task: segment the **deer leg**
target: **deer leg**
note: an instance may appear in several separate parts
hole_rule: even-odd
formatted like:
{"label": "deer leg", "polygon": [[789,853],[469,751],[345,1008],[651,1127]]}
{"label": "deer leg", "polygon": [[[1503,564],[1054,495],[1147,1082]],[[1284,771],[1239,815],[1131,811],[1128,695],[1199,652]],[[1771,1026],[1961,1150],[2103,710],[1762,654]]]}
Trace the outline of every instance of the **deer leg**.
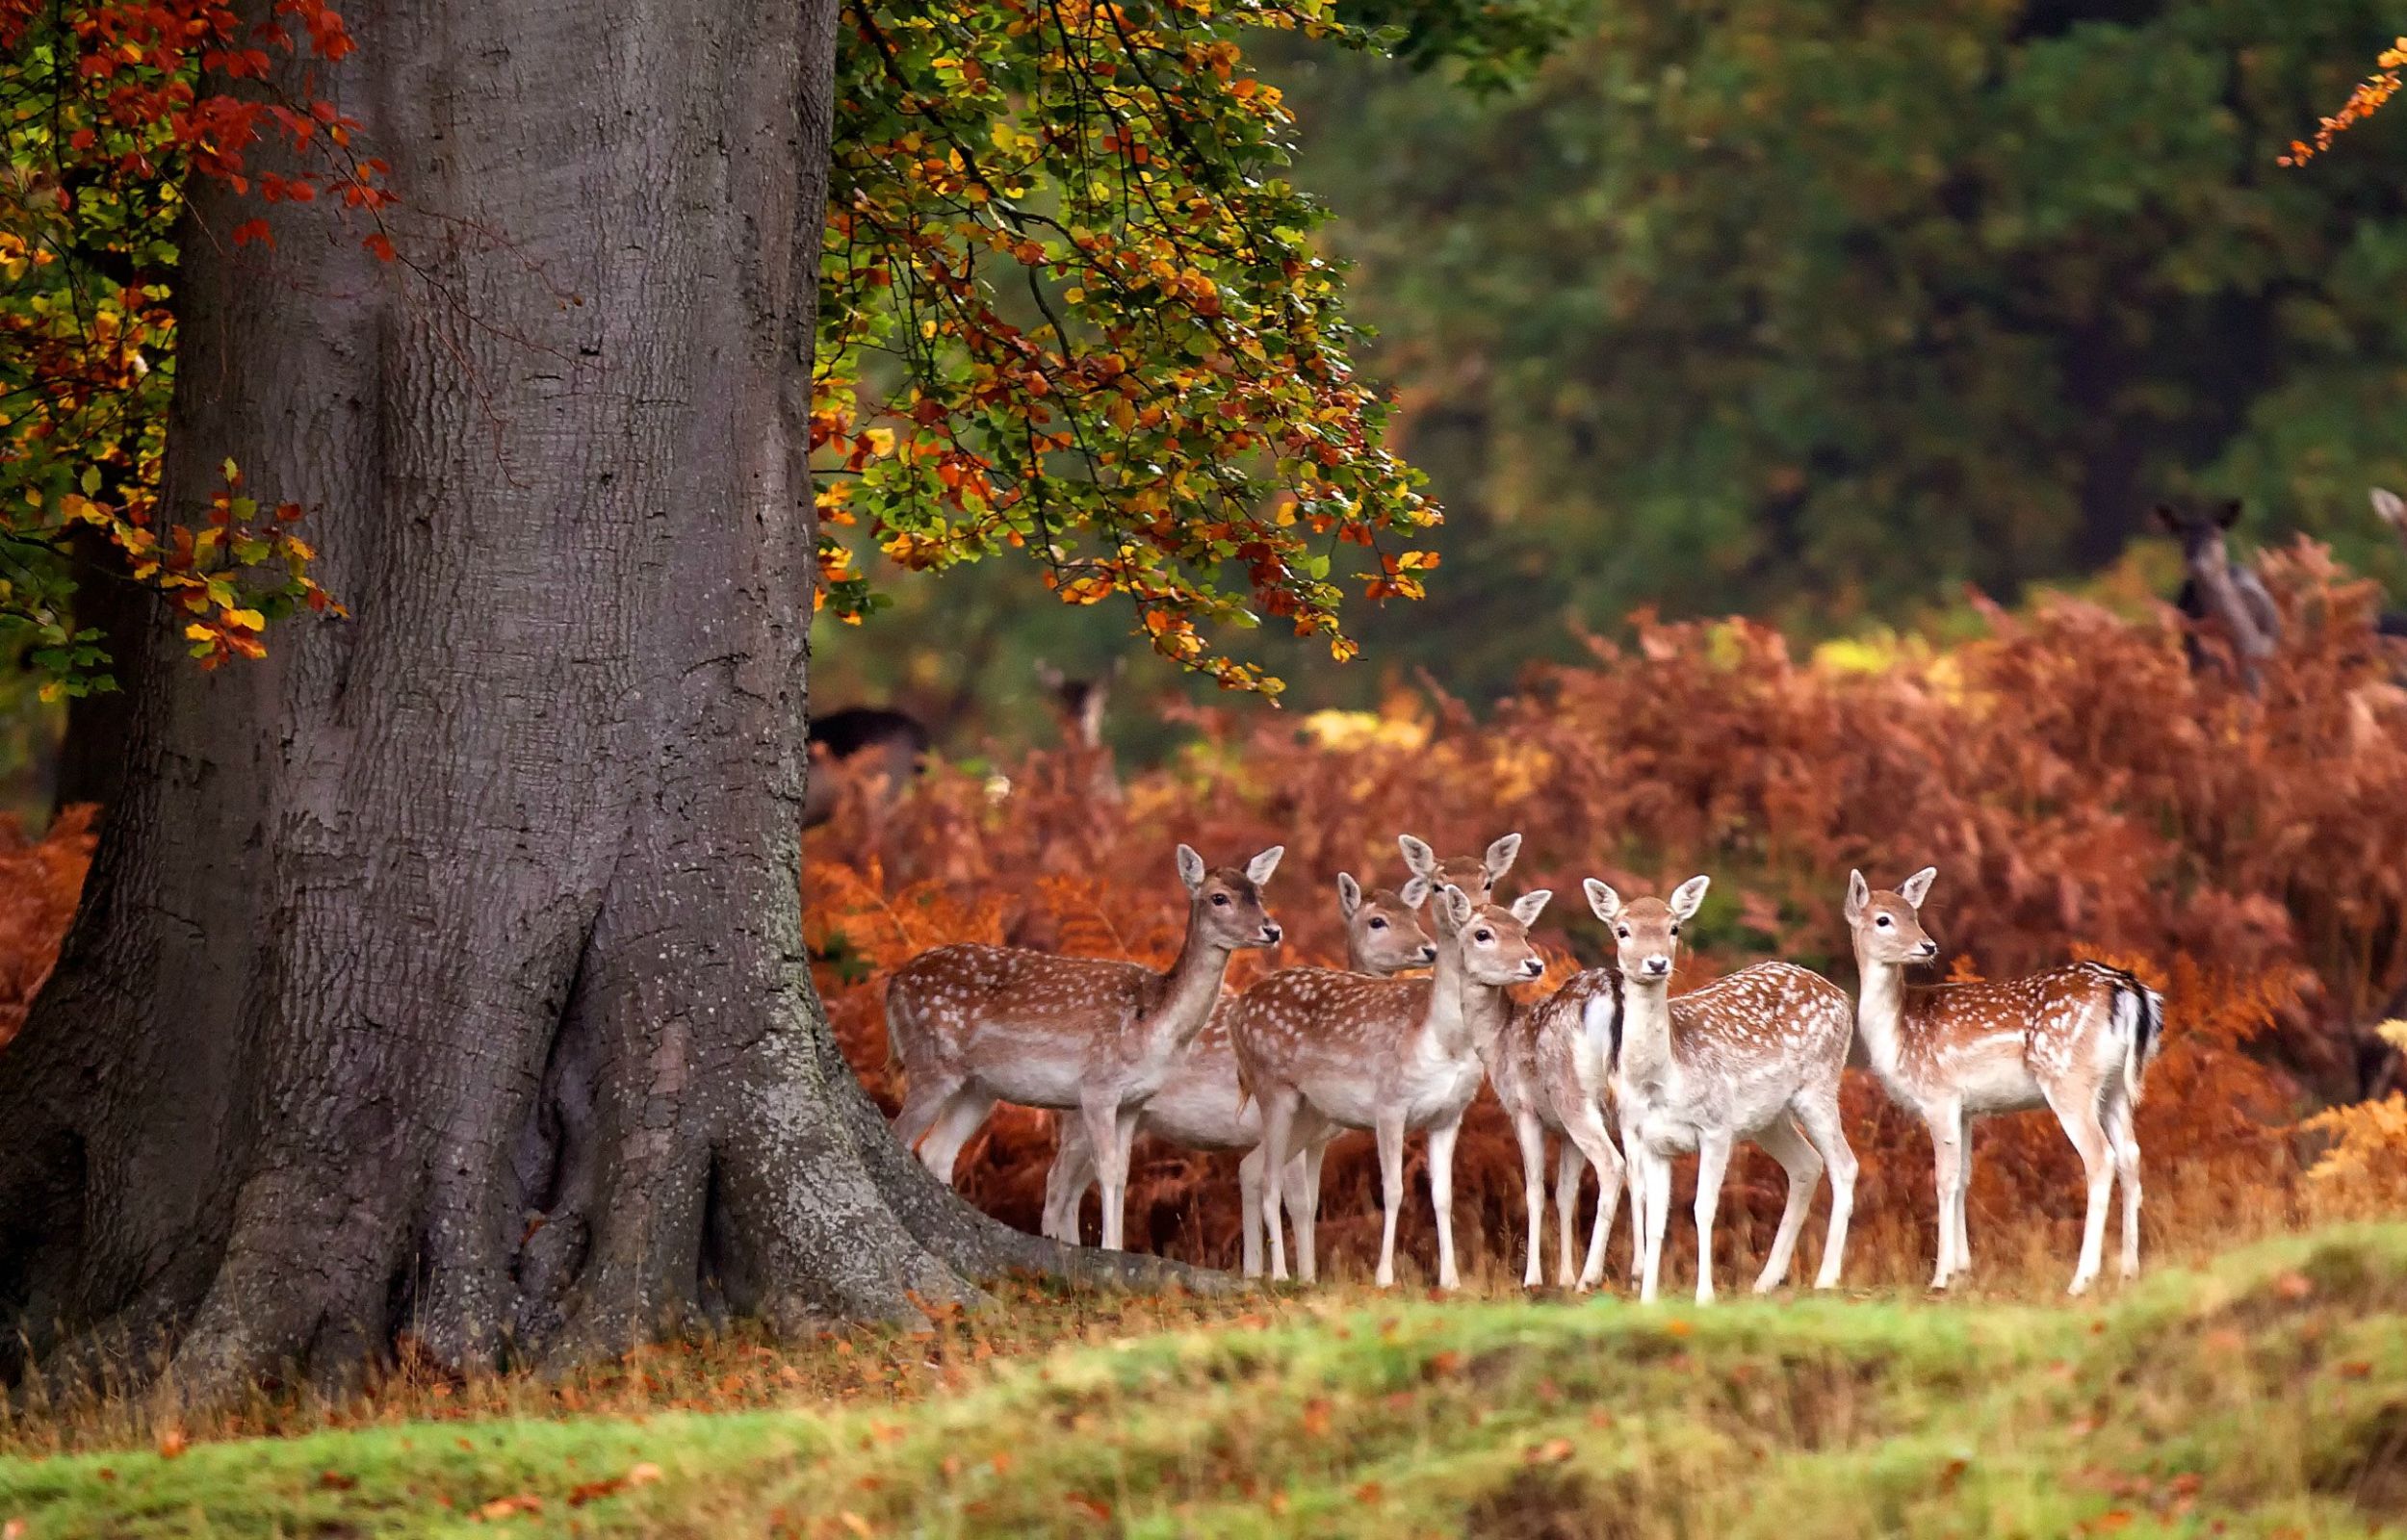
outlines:
{"label": "deer leg", "polygon": [[913,1074],[901,1107],[890,1126],[897,1140],[908,1149],[916,1150],[932,1129],[948,1102],[964,1089],[964,1081],[958,1078]]}
{"label": "deer leg", "polygon": [[1697,1182],[1694,1210],[1698,1247],[1696,1301],[1701,1304],[1714,1301],[1712,1243],[1719,1195],[1733,1147],[1732,1136],[1718,1130],[1699,1130]]}
{"label": "deer leg", "polygon": [[1754,1136],[1754,1141],[1781,1165],[1786,1174],[1787,1192],[1783,1212],[1773,1245],[1753,1288],[1755,1294],[1767,1293],[1786,1282],[1791,1269],[1795,1248],[1824,1168],[1820,1157],[1785,1113]]}
{"label": "deer leg", "polygon": [[922,1164],[947,1187],[952,1186],[958,1155],[993,1112],[996,1099],[972,1087],[956,1091],[934,1119],[934,1124],[920,1143],[919,1152]]}
{"label": "deer leg", "polygon": [[1262,1174],[1263,1155],[1258,1145],[1241,1159],[1237,1169],[1241,1194],[1241,1243],[1242,1275],[1250,1279],[1263,1276],[1263,1255],[1261,1198],[1264,1184]]}
{"label": "deer leg", "polygon": [[1260,1216],[1266,1234],[1271,1280],[1283,1282],[1289,1276],[1281,1219],[1282,1174],[1288,1159],[1289,1140],[1300,1098],[1288,1088],[1272,1088],[1260,1096],[1263,1138],[1257,1151],[1261,1158],[1262,1194],[1260,1199]]}
{"label": "deer leg", "polygon": [[2109,1091],[2103,1124],[2112,1151],[2116,1175],[2121,1187],[2123,1222],[2119,1272],[2125,1280],[2136,1277],[2139,1271],[2139,1217],[2142,1200],[2140,1174],[2140,1152],[2134,1126],[2136,1108],[2119,1086]]}
{"label": "deer leg", "polygon": [[1645,1218],[1644,1261],[1641,1290],[1641,1302],[1652,1302],[1657,1296],[1663,1246],[1666,1235],[1671,1173],[1670,1163],[1660,1151],[1642,1146],[1640,1158],[1644,1163],[1643,1206]]}
{"label": "deer leg", "polygon": [[1937,1256],[1930,1287],[1935,1290],[1946,1289],[1959,1268],[1955,1247],[1955,1201],[1964,1169],[1959,1148],[1963,1121],[1959,1108],[1950,1103],[1926,1109],[1926,1124],[1932,1142],[1934,1180],[1937,1209]]}
{"label": "deer leg", "polygon": [[[1597,1210],[1586,1256],[1575,1286],[1583,1291],[1594,1288],[1603,1278],[1606,1246],[1621,1197],[1624,1179],[1623,1161],[1592,1105],[1566,1120],[1566,1140],[1598,1173],[1599,1188]],[[1568,1227],[1576,1203],[1579,1168],[1566,1161],[1571,1199],[1564,1203],[1565,1224]]]}
{"label": "deer leg", "polygon": [[1815,1093],[1796,1108],[1803,1133],[1822,1161],[1831,1180],[1833,1194],[1823,1255],[1814,1287],[1820,1291],[1833,1288],[1840,1282],[1859,1165],[1846,1137],[1836,1084]]}
{"label": "deer leg", "polygon": [[2113,1153],[2098,1115],[2094,1087],[2084,1088],[2077,1084],[2060,1084],[2042,1088],[2082,1162],[2086,1179],[2087,1196],[2082,1249],[2068,1293],[2078,1295],[2084,1293],[2099,1271],[2106,1214],[2113,1178]]}
{"label": "deer leg", "polygon": [[1438,1285],[1443,1291],[1460,1288],[1453,1231],[1452,1184],[1453,1156],[1460,1130],[1460,1116],[1452,1121],[1430,1128],[1427,1138],[1429,1174],[1438,1245]]}
{"label": "deer leg", "polygon": [[1959,1107],[1956,1118],[1958,1169],[1953,1217],[1954,1239],[1954,1250],[1956,1273],[1962,1275],[1971,1272],[1973,1261],[1969,1245],[1968,1207],[1973,1167],[1970,1114]]}
{"label": "deer leg", "polygon": [[1523,1288],[1536,1288],[1542,1282],[1540,1254],[1545,1196],[1543,1179],[1545,1130],[1534,1112],[1524,1110],[1514,1116],[1514,1129],[1522,1163],[1527,1221],[1527,1243]]}
{"label": "deer leg", "polygon": [[1095,1094],[1082,1101],[1079,1111],[1096,1159],[1101,1192],[1101,1247],[1110,1251],[1124,1248],[1126,1187],[1128,1146],[1122,1138],[1122,1111],[1117,1101]]}
{"label": "deer leg", "polygon": [[1296,1233],[1299,1277],[1307,1283],[1317,1279],[1316,1225],[1323,1160],[1331,1136],[1325,1125],[1315,1119],[1309,1137],[1304,1140],[1302,1149],[1290,1160],[1284,1180],[1287,1190],[1287,1213]]}
{"label": "deer leg", "polygon": [[1557,1221],[1558,1287],[1573,1288],[1579,1276],[1574,1268],[1575,1222],[1581,1174],[1588,1161],[1579,1143],[1567,1132],[1557,1152],[1554,1196]]}
{"label": "deer leg", "polygon": [[1096,1167],[1080,1116],[1057,1113],[1054,1119],[1057,1133],[1056,1155],[1048,1172],[1042,1234],[1056,1242],[1074,1245],[1079,1243],[1079,1206],[1086,1191],[1096,1178]]}
{"label": "deer leg", "polygon": [[1394,1257],[1398,1219],[1404,1197],[1403,1157],[1406,1128],[1402,1113],[1381,1113],[1374,1128],[1380,1159],[1384,1214],[1382,1250],[1375,1277],[1377,1287],[1391,1288],[1395,1280]]}

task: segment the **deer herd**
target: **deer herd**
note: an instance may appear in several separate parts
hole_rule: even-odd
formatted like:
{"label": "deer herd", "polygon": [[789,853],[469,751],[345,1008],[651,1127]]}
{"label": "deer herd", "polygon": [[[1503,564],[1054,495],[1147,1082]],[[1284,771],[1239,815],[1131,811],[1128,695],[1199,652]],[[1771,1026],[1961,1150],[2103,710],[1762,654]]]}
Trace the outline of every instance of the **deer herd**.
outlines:
{"label": "deer herd", "polygon": [[[1392,891],[1338,875],[1348,967],[1277,970],[1238,993],[1222,988],[1231,955],[1281,939],[1262,897],[1284,847],[1215,869],[1183,843],[1176,855],[1189,908],[1181,949],[1170,967],[966,943],[922,952],[892,976],[887,996],[890,1052],[909,1079],[893,1131],[948,1186],[962,1149],[1000,1100],[1054,1111],[1061,1136],[1045,1198],[1045,1233],[1074,1244],[1081,1197],[1100,1183],[1103,1246],[1122,1247],[1130,1145],[1140,1132],[1197,1150],[1240,1150],[1246,1275],[1290,1276],[1282,1216],[1294,1234],[1294,1275],[1311,1281],[1322,1155],[1340,1132],[1368,1130],[1378,1148],[1385,1221],[1376,1281],[1392,1285],[1407,1138],[1424,1135],[1441,1289],[1460,1285],[1451,1212],[1453,1154],[1463,1117],[1483,1084],[1492,1087],[1517,1138],[1528,1217],[1524,1285],[1540,1283],[1546,1142],[1557,1138],[1558,1281],[1584,1291],[1597,1286],[1625,1185],[1638,1296],[1657,1297],[1675,1156],[1695,1152],[1699,1301],[1713,1298],[1712,1239],[1721,1182],[1736,1142],[1752,1141],[1786,1171],[1786,1206],[1754,1290],[1782,1285],[1817,1187],[1827,1172],[1833,1193],[1816,1288],[1839,1283],[1857,1169],[1839,1114],[1843,1071],[1866,1066],[1931,1133],[1939,1217],[1934,1289],[1961,1278],[1972,1263],[1965,1207],[1972,1116],[2046,1106],[2059,1120],[2087,1176],[2087,1213],[2072,1293],[2096,1279],[2113,1185],[2123,1188],[2120,1274],[2137,1273],[2140,1174],[2134,1121],[2145,1071],[2161,1041],[2162,1001],[2130,973],[2085,962],[2006,982],[1908,985],[1904,970],[1939,954],[1920,916],[1935,868],[1881,891],[1851,872],[1843,911],[1860,973],[1856,999],[1807,968],[1767,961],[1683,994],[1670,992],[1680,936],[1706,898],[1708,878],[1690,878],[1666,898],[1626,898],[1594,878],[1583,885],[1591,911],[1611,936],[1615,963],[1579,972],[1549,992],[1514,995],[1546,972],[1529,933],[1553,895],[1543,888],[1501,904],[1493,891],[1518,856],[1520,836],[1508,834],[1479,857],[1440,860],[1423,840],[1399,838],[1411,878]],[[1584,1166],[1601,1184],[1594,1226],[1583,1249],[1573,1232]]]}

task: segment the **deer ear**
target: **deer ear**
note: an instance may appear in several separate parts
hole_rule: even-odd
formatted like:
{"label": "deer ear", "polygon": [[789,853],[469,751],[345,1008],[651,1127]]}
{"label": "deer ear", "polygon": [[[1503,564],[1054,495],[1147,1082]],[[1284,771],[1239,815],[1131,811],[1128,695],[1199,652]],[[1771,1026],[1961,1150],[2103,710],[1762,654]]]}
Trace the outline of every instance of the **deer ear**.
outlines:
{"label": "deer ear", "polygon": [[1436,863],[1432,846],[1411,834],[1400,834],[1397,843],[1409,869],[1416,875],[1427,877],[1434,875]]}
{"label": "deer ear", "polygon": [[1484,870],[1490,886],[1502,879],[1514,863],[1522,841],[1522,835],[1516,832],[1499,837],[1488,848],[1484,860]]}
{"label": "deer ear", "polygon": [[1588,877],[1582,885],[1592,911],[1599,920],[1609,925],[1613,924],[1622,908],[1622,902],[1614,888],[1597,879]]}
{"label": "deer ear", "polygon": [[1359,884],[1349,873],[1339,872],[1337,880],[1341,915],[1350,921],[1360,908],[1362,896]]}
{"label": "deer ear", "polygon": [[1868,884],[1860,870],[1851,870],[1848,892],[1843,911],[1843,916],[1851,927],[1861,916],[1869,906],[1870,892]]}
{"label": "deer ear", "polygon": [[1433,889],[1431,881],[1426,877],[1416,875],[1409,880],[1401,890],[1399,898],[1408,908],[1418,910],[1430,897]]}
{"label": "deer ear", "polygon": [[2376,514],[2387,523],[2407,533],[2407,502],[2398,494],[2383,488],[2372,488],[2369,494],[2369,500]]}
{"label": "deer ear", "polygon": [[1669,906],[1676,919],[1685,921],[1693,917],[1701,906],[1710,885],[1710,877],[1699,875],[1681,884],[1671,895]]}
{"label": "deer ear", "polygon": [[1246,876],[1258,887],[1267,884],[1279,864],[1283,854],[1284,845],[1275,845],[1259,853],[1250,860],[1246,868]]}
{"label": "deer ear", "polygon": [[1511,905],[1511,911],[1516,920],[1525,928],[1535,923],[1552,896],[1550,889],[1539,889],[1523,894]]}
{"label": "deer ear", "polygon": [[2226,500],[2217,509],[2215,517],[2217,525],[2227,529],[2236,525],[2242,511],[2242,500],[2235,498]]}
{"label": "deer ear", "polygon": [[1937,872],[1936,867],[1926,867],[1915,873],[1902,884],[1898,891],[1917,911],[1921,908]]}
{"label": "deer ear", "polygon": [[1177,863],[1180,878],[1191,893],[1200,893],[1206,876],[1206,867],[1201,856],[1188,845],[1181,843],[1177,847]]}
{"label": "deer ear", "polygon": [[1456,934],[1469,919],[1472,908],[1469,898],[1462,889],[1451,884],[1447,884],[1439,888],[1434,908],[1434,915],[1442,933],[1449,936]]}

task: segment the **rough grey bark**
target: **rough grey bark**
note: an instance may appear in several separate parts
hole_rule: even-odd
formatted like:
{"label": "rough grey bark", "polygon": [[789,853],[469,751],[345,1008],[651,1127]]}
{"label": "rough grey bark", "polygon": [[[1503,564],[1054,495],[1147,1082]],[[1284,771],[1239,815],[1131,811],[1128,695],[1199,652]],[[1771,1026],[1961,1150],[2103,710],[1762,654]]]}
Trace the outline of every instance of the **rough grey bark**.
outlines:
{"label": "rough grey bark", "polygon": [[168,506],[196,507],[226,455],[264,496],[306,504],[327,581],[355,616],[279,630],[269,662],[202,674],[182,659],[173,618],[152,615],[134,675],[126,777],[61,966],[0,1074],[0,1319],[22,1321],[39,1352],[98,1340],[171,1350],[179,1381],[206,1394],[294,1364],[331,1378],[409,1331],[446,1361],[603,1353],[717,1308],[778,1321],[891,1315],[971,1295],[978,1273],[1066,1259],[967,1210],[903,1156],[835,1050],[808,978],[797,892],[813,536],[807,468],[808,365],[831,111],[833,0],[433,0],[355,16],[362,47],[336,79],[401,194],[398,269],[378,264],[319,206],[269,209],[275,246],[227,247],[215,234],[260,211],[203,193],[185,252]]}

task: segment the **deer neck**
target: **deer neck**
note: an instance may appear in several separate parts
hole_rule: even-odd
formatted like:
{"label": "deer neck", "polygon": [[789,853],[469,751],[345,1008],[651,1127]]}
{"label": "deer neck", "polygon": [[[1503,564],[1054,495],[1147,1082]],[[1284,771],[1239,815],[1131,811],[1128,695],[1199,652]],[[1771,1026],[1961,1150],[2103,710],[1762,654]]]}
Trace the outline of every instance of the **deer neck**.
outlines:
{"label": "deer neck", "polygon": [[2187,566],[2208,612],[2228,630],[2238,651],[2246,657],[2268,657],[2274,649],[2270,638],[2265,636],[2247,610],[2223,542],[2218,538],[2187,553]]}
{"label": "deer neck", "polygon": [[1873,1067],[1885,1079],[1893,1075],[1899,1062],[1903,1031],[1905,983],[1902,963],[1874,962],[1858,951],[1859,993],[1856,1009],[1856,1031]]}
{"label": "deer neck", "polygon": [[1462,1007],[1466,1032],[1482,1062],[1489,1066],[1492,1073],[1498,1048],[1521,1009],[1506,988],[1481,985],[1464,979],[1462,988]]}
{"label": "deer neck", "polygon": [[1467,997],[1479,987],[1469,984],[1458,945],[1442,946],[1433,971],[1421,1037],[1421,1047],[1432,1057],[1448,1060],[1461,1060],[1475,1052],[1475,1043],[1466,1014]]}
{"label": "deer neck", "polygon": [[1200,1033],[1219,998],[1232,948],[1202,937],[1203,912],[1200,905],[1191,907],[1190,922],[1178,956],[1163,979],[1163,989],[1154,1014],[1153,1031],[1173,1049],[1182,1050]]}
{"label": "deer neck", "polygon": [[1634,1082],[1644,1082],[1660,1075],[1672,1064],[1671,1015],[1669,1007],[1669,979],[1643,980],[1623,970],[1623,1021],[1618,1071]]}

